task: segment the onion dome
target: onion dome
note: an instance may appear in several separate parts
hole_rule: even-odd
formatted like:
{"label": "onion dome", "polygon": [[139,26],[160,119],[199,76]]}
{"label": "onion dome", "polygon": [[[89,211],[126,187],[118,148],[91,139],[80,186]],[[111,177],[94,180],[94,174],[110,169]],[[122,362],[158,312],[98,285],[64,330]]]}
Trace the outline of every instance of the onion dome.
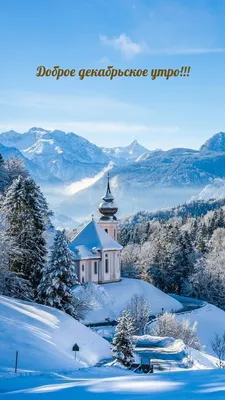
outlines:
{"label": "onion dome", "polygon": [[115,215],[118,210],[118,208],[115,204],[114,202],[114,198],[111,192],[109,180],[109,175],[108,173],[108,178],[107,189],[105,194],[102,198],[103,202],[99,205],[99,211],[102,215],[103,216],[99,219],[102,220],[111,220],[111,219],[115,220],[117,219]]}

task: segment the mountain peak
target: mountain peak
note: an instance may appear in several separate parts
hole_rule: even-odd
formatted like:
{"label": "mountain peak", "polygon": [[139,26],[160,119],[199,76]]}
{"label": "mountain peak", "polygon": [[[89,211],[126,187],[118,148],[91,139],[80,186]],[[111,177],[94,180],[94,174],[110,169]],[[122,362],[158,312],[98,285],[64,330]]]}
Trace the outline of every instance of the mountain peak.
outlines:
{"label": "mountain peak", "polygon": [[36,132],[41,132],[45,133],[49,132],[49,130],[41,128],[42,127],[33,127],[28,130],[29,133]]}
{"label": "mountain peak", "polygon": [[129,146],[134,146],[139,145],[138,141],[136,139],[132,141]]}
{"label": "mountain peak", "polygon": [[221,152],[225,152],[225,132],[218,132],[209,139],[201,146],[200,151],[210,151]]}

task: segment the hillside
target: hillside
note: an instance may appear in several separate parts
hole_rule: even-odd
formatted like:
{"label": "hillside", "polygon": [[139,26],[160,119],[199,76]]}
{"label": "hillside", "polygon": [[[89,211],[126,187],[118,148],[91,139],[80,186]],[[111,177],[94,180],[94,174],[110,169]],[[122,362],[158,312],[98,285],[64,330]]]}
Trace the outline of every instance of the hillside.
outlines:
{"label": "hillside", "polygon": [[[181,309],[182,305],[178,301],[164,293],[147,282],[140,280],[123,278],[120,282],[110,283],[98,285],[94,284],[89,284],[88,293],[93,296],[95,307],[93,310],[88,313],[85,319],[85,323],[89,323],[104,322],[106,318],[109,318],[114,321],[121,313],[126,306],[127,303],[134,294],[143,295],[150,305],[152,315],[162,311],[162,308],[169,311]],[[86,293],[81,285],[74,292],[81,297],[87,294]]]}
{"label": "hillside", "polygon": [[[25,302],[4,296],[0,296],[0,319],[1,323],[0,336],[0,371],[13,371],[16,351],[19,350],[19,370],[38,371],[68,370],[91,366],[96,364],[100,359],[110,357],[111,355],[108,342],[68,315],[56,309],[32,303]],[[76,342],[79,346],[81,350],[77,354],[77,360],[74,359],[74,353],[71,349]]]}
{"label": "hillside", "polygon": [[181,314],[176,317],[180,320],[185,319],[189,319],[192,325],[196,320],[198,324],[198,334],[200,338],[202,345],[205,346],[204,351],[208,354],[215,355],[211,347],[211,340],[213,339],[214,333],[218,333],[220,335],[225,332],[225,312],[217,307],[208,303],[206,306],[186,314]]}

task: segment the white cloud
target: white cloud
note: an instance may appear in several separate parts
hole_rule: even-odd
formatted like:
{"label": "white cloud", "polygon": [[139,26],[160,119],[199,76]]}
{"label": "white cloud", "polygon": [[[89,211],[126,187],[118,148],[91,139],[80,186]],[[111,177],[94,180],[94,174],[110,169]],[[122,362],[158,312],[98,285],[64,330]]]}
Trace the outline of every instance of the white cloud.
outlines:
{"label": "white cloud", "polygon": [[145,42],[140,43],[136,43],[131,40],[131,38],[124,33],[117,37],[109,38],[106,36],[100,36],[100,40],[103,44],[111,47],[115,49],[120,51],[122,55],[129,59],[134,57],[134,56],[147,51],[147,46]]}
{"label": "white cloud", "polygon": [[225,48],[214,47],[210,48],[204,47],[189,47],[157,48],[153,48],[149,46],[144,42],[138,43],[133,42],[125,33],[123,33],[117,37],[109,38],[106,36],[100,36],[100,39],[103,44],[111,47],[115,49],[120,51],[122,55],[129,59],[133,58],[136,54],[144,53],[152,55],[180,55],[184,54],[191,55],[197,55],[215,53],[225,53]]}

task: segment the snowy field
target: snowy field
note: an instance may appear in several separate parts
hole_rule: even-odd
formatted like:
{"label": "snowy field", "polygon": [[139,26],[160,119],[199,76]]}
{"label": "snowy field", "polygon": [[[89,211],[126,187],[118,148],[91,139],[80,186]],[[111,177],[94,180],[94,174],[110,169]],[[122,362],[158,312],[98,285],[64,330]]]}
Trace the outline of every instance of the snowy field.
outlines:
{"label": "snowy field", "polygon": [[[15,360],[15,356],[17,349],[19,352],[19,370],[42,371],[51,371],[59,369],[73,369],[95,365],[100,359],[111,357],[110,347],[108,342],[68,315],[58,310],[48,307],[22,301],[11,298],[0,296],[0,373],[13,370]],[[77,342],[80,348],[76,361],[71,347]]]}
{"label": "snowy field", "polygon": [[205,347],[205,352],[214,356],[215,356],[211,348],[211,341],[215,333],[222,334],[225,330],[225,312],[213,305],[207,303],[207,305],[197,310],[195,310],[190,313],[182,314],[177,316],[178,320],[189,319],[192,325],[196,320],[198,323],[198,334],[200,338],[201,342]]}
{"label": "snowy field", "polygon": [[147,399],[156,400],[160,399],[167,400],[172,400],[176,399],[183,400],[219,400],[225,398],[225,370],[215,370],[193,371],[162,373],[158,373],[146,375],[139,375],[117,368],[106,368],[102,367],[79,371],[69,374],[55,374],[35,376],[24,376],[17,378],[0,379],[0,398],[6,400],[22,400],[26,399],[43,400],[53,400],[76,399],[92,400],[96,399],[101,400],[113,400],[118,399],[125,400],[134,400]]}
{"label": "snowy field", "polygon": [[[151,315],[161,312],[163,307],[165,311],[177,310],[182,309],[182,305],[178,301],[164,293],[152,285],[142,280],[124,278],[119,282],[98,285],[96,284],[90,284],[88,290],[91,295],[95,300],[95,308],[87,314],[84,322],[87,323],[104,322],[107,317],[114,321],[121,313],[126,306],[127,303],[134,294],[143,295],[149,302],[151,310]],[[80,285],[74,292],[79,295],[84,296],[84,287]]]}

